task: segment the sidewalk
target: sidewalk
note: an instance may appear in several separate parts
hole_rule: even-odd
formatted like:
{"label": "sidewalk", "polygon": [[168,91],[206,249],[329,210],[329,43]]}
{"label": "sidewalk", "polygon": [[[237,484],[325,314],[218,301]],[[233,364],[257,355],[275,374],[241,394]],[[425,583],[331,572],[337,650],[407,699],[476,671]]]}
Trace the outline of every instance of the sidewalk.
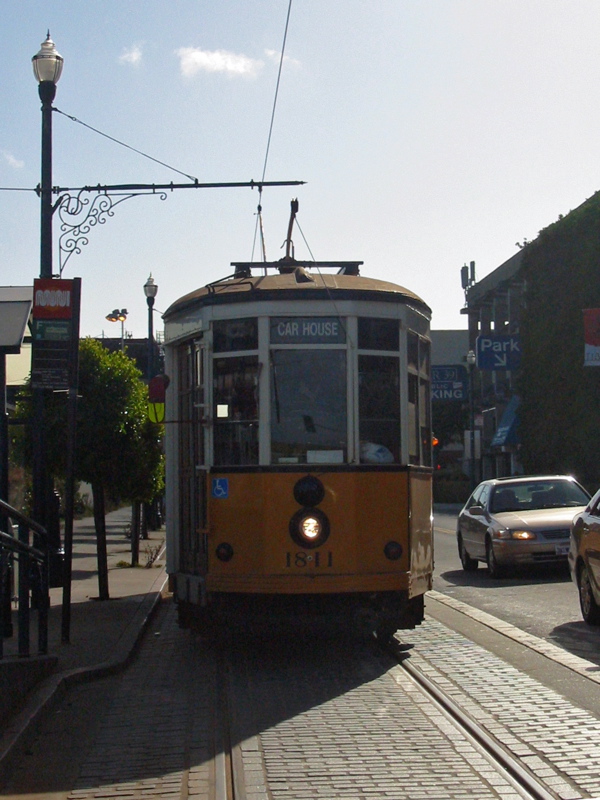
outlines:
{"label": "sidewalk", "polygon": [[[164,531],[149,531],[149,538],[139,542],[139,567],[131,568],[131,544],[126,535],[131,521],[131,508],[122,508],[106,516],[110,600],[99,601],[95,534],[93,518],[74,521],[71,597],[70,643],[62,643],[62,588],[50,589],[51,603],[49,618],[48,657],[37,656],[37,637],[36,612],[32,613],[30,658],[18,657],[18,632],[15,614],[13,638],[4,639],[4,658],[0,663],[0,694],[13,699],[13,708],[0,713],[0,773],[4,764],[24,740],[28,727],[72,683],[117,671],[125,666],[159,602],[166,585]],[[40,682],[31,687],[32,676]]]}

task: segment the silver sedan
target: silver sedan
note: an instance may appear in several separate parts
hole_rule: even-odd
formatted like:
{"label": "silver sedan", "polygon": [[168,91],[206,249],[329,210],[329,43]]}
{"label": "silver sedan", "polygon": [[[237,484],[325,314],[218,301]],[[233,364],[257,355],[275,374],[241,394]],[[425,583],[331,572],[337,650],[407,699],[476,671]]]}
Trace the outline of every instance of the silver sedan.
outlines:
{"label": "silver sedan", "polygon": [[509,567],[545,563],[566,563],[569,548],[571,523],[575,515],[583,510],[589,501],[591,495],[571,476],[554,475],[502,478],[482,482],[475,490],[459,514],[457,525],[457,543],[463,570],[470,571],[477,569],[480,561],[486,563],[492,577],[502,577]]}

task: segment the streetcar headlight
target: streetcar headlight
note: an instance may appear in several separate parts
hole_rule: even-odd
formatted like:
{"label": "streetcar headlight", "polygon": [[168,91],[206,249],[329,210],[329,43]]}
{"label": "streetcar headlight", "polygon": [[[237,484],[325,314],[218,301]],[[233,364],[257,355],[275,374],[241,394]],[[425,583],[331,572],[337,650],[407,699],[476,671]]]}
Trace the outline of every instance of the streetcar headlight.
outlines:
{"label": "streetcar headlight", "polygon": [[292,517],[289,524],[289,533],[294,542],[301,547],[309,549],[315,548],[320,546],[326,541],[329,536],[330,530],[328,517],[319,509],[315,508],[303,508],[296,512]]}
{"label": "streetcar headlight", "polygon": [[302,521],[300,525],[300,532],[307,540],[312,541],[320,535],[322,530],[322,525],[316,517],[312,516],[307,516]]}

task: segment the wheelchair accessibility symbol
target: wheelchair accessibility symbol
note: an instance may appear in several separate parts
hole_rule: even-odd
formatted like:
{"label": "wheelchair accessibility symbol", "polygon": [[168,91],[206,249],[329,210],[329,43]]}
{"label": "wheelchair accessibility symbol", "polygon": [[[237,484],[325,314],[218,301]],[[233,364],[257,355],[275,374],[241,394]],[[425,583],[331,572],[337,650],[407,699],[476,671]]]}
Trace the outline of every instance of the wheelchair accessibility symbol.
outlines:
{"label": "wheelchair accessibility symbol", "polygon": [[222,499],[228,498],[229,490],[229,483],[227,478],[212,478],[212,497]]}

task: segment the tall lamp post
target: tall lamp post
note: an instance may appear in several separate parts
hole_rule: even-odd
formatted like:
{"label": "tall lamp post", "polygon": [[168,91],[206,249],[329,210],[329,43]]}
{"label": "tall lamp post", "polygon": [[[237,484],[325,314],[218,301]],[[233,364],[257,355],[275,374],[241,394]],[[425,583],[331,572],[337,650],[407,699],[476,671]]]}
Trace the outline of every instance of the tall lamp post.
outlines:
{"label": "tall lamp post", "polygon": [[470,437],[470,458],[469,462],[470,470],[470,480],[471,490],[475,489],[475,441],[474,406],[474,387],[473,374],[476,361],[476,355],[473,350],[469,350],[466,357],[469,375],[469,415]]}
{"label": "tall lamp post", "polygon": [[113,322],[121,322],[121,351],[124,352],[124,341],[125,337],[124,324],[127,317],[128,313],[127,309],[115,309],[106,316],[106,320]]}
{"label": "tall lamp post", "polygon": [[148,353],[147,376],[149,382],[154,376],[154,347],[153,324],[153,308],[158,287],[154,280],[151,273],[143,287],[148,307]]}
{"label": "tall lamp post", "polygon": [[41,45],[41,50],[31,59],[35,76],[39,84],[38,90],[42,105],[41,180],[38,190],[41,201],[40,278],[51,278],[53,274],[52,263],[52,105],[56,92],[56,85],[61,76],[64,60],[58,53],[48,31],[47,38]]}
{"label": "tall lamp post", "polygon": [[[62,73],[63,59],[57,51],[48,31],[47,37],[38,53],[31,58],[34,74],[38,82],[39,95],[42,102],[41,161],[41,180],[37,190],[41,203],[40,258],[40,278],[53,278],[52,223],[52,104],[56,91],[56,85]],[[33,472],[32,476],[33,504],[33,518],[46,527],[54,522],[58,523],[58,518],[53,521],[51,496],[52,486],[46,474],[45,463],[45,444],[43,438],[43,420],[46,389],[33,388],[33,415],[35,428],[38,433],[33,439]]]}

